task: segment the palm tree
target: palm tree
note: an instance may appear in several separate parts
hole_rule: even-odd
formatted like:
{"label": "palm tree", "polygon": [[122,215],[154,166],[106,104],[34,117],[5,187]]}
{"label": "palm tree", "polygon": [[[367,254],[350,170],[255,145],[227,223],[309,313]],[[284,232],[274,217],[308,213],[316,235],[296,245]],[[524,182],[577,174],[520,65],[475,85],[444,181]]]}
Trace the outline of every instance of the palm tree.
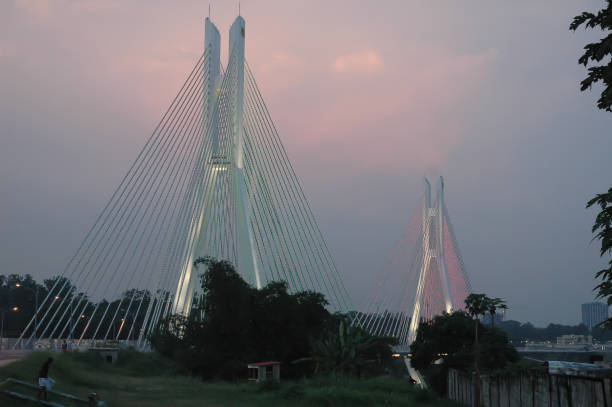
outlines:
{"label": "palm tree", "polygon": [[378,358],[383,355],[377,355],[379,352],[391,354],[391,345],[395,344],[394,338],[374,336],[361,329],[342,320],[339,323],[337,332],[329,331],[326,337],[313,341],[312,346],[313,358],[317,363],[316,371],[320,367],[326,370],[337,374],[348,373],[352,373],[361,376],[362,370],[368,365],[379,362]]}
{"label": "palm tree", "polygon": [[467,311],[475,319],[475,343],[474,341],[475,356],[474,360],[476,376],[475,385],[475,391],[474,398],[476,407],[480,406],[480,377],[478,361],[479,357],[478,332],[479,320],[478,318],[480,315],[484,316],[487,312],[491,314],[491,320],[493,325],[494,313],[498,307],[506,306],[504,301],[499,298],[491,298],[484,294],[480,294],[472,293],[466,298],[465,303]]}
{"label": "palm tree", "polygon": [[477,348],[478,342],[478,328],[479,322],[478,318],[480,315],[484,315],[488,312],[490,312],[491,299],[484,294],[480,294],[472,293],[465,300],[466,308],[468,312],[475,320],[475,345]]}
{"label": "palm tree", "polygon": [[499,298],[487,298],[489,307],[488,312],[490,313],[491,319],[491,327],[494,328],[494,318],[495,314],[498,309],[504,309],[504,310],[508,308],[506,304],[505,305],[505,301]]}

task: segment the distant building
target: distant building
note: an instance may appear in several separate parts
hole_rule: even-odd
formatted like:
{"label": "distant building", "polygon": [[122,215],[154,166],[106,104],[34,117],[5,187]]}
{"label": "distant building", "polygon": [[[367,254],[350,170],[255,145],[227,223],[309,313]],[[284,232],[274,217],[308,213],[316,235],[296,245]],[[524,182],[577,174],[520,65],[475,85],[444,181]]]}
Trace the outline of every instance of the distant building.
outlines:
{"label": "distant building", "polygon": [[592,330],[594,326],[604,321],[608,318],[608,305],[604,303],[598,302],[592,302],[590,303],[586,303],[581,305],[582,315],[582,320],[583,324],[587,326],[589,330]]}
{"label": "distant building", "polygon": [[[494,320],[494,324],[498,325],[499,324],[504,320],[504,315],[503,313],[499,313],[495,312],[493,316]],[[480,318],[481,322],[485,325],[490,325],[491,323],[491,314],[486,313],[488,314],[486,314]]]}
{"label": "distant building", "polygon": [[590,335],[584,336],[586,335],[563,335],[556,338],[557,345],[567,346],[572,345],[592,345],[592,336]]}

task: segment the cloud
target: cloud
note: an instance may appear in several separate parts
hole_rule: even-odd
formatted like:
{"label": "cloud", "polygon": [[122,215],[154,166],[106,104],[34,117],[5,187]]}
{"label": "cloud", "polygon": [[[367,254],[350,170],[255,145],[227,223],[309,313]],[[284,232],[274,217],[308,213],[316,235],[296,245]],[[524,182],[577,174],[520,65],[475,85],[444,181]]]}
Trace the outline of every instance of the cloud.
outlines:
{"label": "cloud", "polygon": [[[347,169],[362,171],[378,170],[392,172],[421,168],[436,170],[444,165],[450,152],[473,136],[465,127],[465,120],[458,106],[469,105],[481,89],[489,65],[498,55],[496,48],[470,53],[459,53],[447,48],[421,44],[406,44],[402,56],[389,58],[384,65],[384,78],[374,75],[348,75],[341,77],[331,74],[309,77],[300,88],[303,100],[284,103],[274,115],[297,147],[307,149],[319,149],[322,144],[335,152],[333,157],[328,157],[330,166],[336,165],[339,153]],[[336,72],[367,72],[375,66],[375,58],[364,57],[365,53],[337,58]]]}
{"label": "cloud", "polygon": [[273,54],[271,58],[264,63],[259,65],[259,70],[265,73],[289,69],[293,69],[301,64],[300,60],[294,53],[290,52],[284,52],[280,51]]}
{"label": "cloud", "polygon": [[199,55],[197,50],[192,47],[181,45],[166,44],[168,47],[159,46],[133,53],[127,53],[113,57],[111,62],[115,72],[122,75],[134,73],[143,74],[159,72],[163,72],[169,75],[173,74],[179,77],[184,76],[185,64],[192,65],[197,61]]}
{"label": "cloud", "polygon": [[49,19],[55,13],[61,14],[66,12],[80,14],[89,14],[101,12],[114,11],[119,9],[120,3],[116,0],[74,0],[70,1],[64,0],[15,0],[14,4],[16,8],[22,10],[27,16],[31,22],[41,22]]}
{"label": "cloud", "polygon": [[121,3],[116,0],[78,0],[71,3],[72,8],[77,11],[80,11],[86,13],[92,13],[110,11],[114,11],[119,10]]}
{"label": "cloud", "polygon": [[15,7],[24,11],[32,18],[35,20],[43,20],[49,18],[51,8],[49,0],[15,0]]}
{"label": "cloud", "polygon": [[16,53],[17,51],[15,47],[12,43],[6,42],[2,42],[0,39],[0,58],[5,58],[7,59],[13,57]]}
{"label": "cloud", "polygon": [[340,73],[348,73],[369,74],[378,73],[382,71],[384,67],[384,63],[382,57],[375,51],[370,50],[343,55],[334,59],[331,66],[334,71]]}

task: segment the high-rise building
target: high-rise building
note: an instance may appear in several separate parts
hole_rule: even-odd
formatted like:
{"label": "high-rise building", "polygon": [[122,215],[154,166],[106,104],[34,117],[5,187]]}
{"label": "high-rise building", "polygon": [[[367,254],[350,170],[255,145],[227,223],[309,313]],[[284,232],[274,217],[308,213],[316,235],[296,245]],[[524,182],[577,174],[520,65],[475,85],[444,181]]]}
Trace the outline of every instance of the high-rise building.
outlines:
{"label": "high-rise building", "polygon": [[[500,324],[504,319],[504,314],[500,312],[495,312],[493,317],[494,321],[494,324]],[[481,322],[485,325],[490,325],[491,323],[491,314],[488,313],[486,314],[480,318]]]}
{"label": "high-rise building", "polygon": [[593,302],[587,303],[581,305],[582,315],[582,322],[587,326],[590,331],[595,326],[608,318],[608,305],[604,303],[600,302]]}

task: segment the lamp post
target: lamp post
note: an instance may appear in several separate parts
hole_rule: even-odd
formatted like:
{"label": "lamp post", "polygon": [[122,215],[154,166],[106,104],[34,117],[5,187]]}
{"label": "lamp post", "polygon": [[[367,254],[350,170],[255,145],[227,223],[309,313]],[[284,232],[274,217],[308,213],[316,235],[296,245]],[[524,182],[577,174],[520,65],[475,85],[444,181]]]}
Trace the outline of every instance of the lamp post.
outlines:
{"label": "lamp post", "polygon": [[34,312],[34,337],[36,338],[37,323],[38,307],[39,288],[38,284],[35,284],[35,290],[30,287],[24,286],[20,283],[16,283],[15,286],[17,288],[22,288],[28,290],[34,294],[34,301],[35,305]]}

